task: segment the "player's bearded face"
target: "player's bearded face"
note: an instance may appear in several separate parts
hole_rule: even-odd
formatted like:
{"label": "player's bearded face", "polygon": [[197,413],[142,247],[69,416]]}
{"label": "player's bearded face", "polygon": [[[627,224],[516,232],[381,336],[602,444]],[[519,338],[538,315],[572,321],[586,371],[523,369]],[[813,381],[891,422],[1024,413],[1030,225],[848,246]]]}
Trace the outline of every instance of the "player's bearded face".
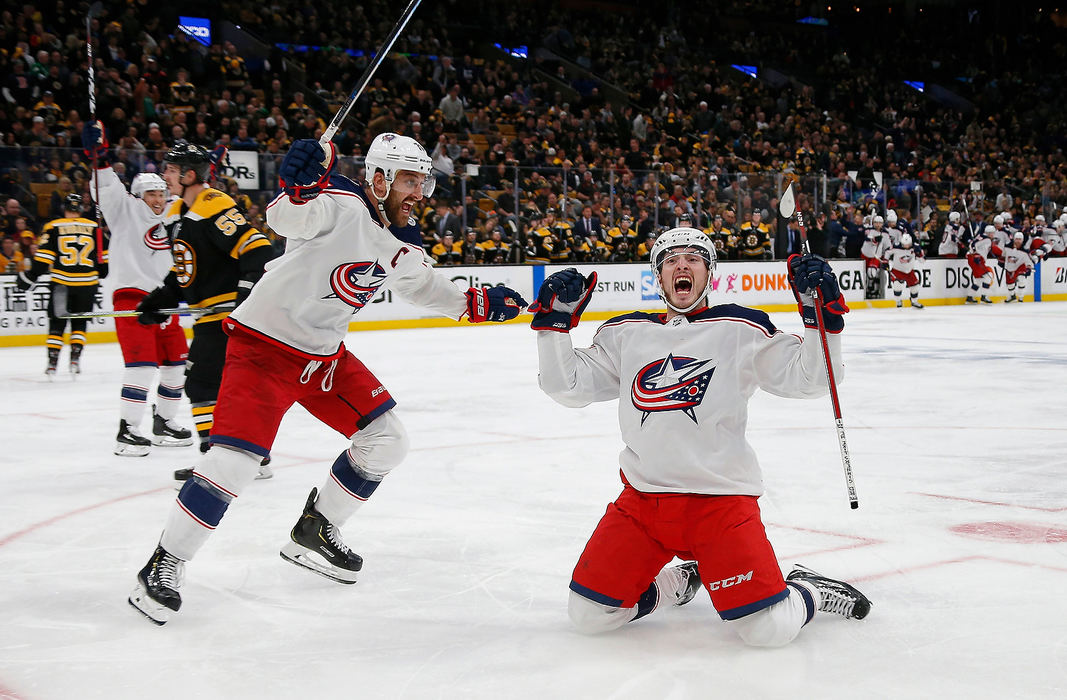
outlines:
{"label": "player's bearded face", "polygon": [[704,295],[707,286],[709,271],[707,263],[702,256],[694,252],[680,251],[676,253],[672,251],[664,260],[660,269],[660,285],[668,301],[674,306],[680,308],[687,308]]}
{"label": "player's bearded face", "polygon": [[403,170],[398,172],[393,182],[388,196],[384,204],[389,221],[395,225],[404,225],[412,214],[413,208],[416,203],[424,198],[423,191],[423,182],[426,178],[426,174]]}

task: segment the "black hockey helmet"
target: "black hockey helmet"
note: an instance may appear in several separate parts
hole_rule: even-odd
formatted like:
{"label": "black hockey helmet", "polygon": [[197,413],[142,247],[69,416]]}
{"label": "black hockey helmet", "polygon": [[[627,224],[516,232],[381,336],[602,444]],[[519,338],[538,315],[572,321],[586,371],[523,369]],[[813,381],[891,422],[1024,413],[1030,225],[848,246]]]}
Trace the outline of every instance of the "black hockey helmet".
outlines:
{"label": "black hockey helmet", "polygon": [[164,164],[171,163],[179,166],[182,176],[188,170],[192,170],[197,176],[199,182],[207,182],[211,168],[211,157],[207,150],[198,145],[186,142],[178,142],[167,152],[164,158]]}
{"label": "black hockey helmet", "polygon": [[68,211],[82,213],[82,208],[83,198],[78,194],[72,193],[65,196],[63,206],[65,211]]}

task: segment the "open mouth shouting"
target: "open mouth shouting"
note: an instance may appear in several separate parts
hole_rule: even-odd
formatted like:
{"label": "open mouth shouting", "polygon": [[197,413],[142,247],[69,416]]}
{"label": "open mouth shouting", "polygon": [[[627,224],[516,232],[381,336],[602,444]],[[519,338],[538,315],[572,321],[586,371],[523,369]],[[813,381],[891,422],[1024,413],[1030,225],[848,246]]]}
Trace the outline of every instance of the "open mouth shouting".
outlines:
{"label": "open mouth shouting", "polygon": [[681,299],[685,299],[690,298],[694,288],[694,282],[691,273],[687,271],[678,271],[673,278],[673,283],[675,294]]}

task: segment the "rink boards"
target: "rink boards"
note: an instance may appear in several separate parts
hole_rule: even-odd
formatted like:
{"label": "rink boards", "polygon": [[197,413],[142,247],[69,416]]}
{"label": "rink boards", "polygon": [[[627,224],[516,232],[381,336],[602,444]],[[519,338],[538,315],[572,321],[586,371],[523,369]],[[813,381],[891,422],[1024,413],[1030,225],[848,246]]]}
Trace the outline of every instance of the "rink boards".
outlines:
{"label": "rink boards", "polygon": [[[654,276],[648,264],[478,266],[437,268],[460,287],[502,285],[512,287],[530,302],[546,276],[565,267],[577,267],[584,275],[594,270],[598,273],[598,284],[584,318],[602,320],[622,312],[638,310],[654,311],[665,308],[658,296]],[[712,303],[734,303],[776,312],[796,306],[788,284],[785,261],[761,262],[720,262],[712,279]],[[48,285],[42,283],[26,293],[18,291],[12,275],[0,275],[0,346],[31,345],[44,342],[47,331]],[[350,324],[353,330],[457,325],[453,320],[442,318],[405,301],[389,290],[359,311],[358,320]],[[971,275],[963,259],[931,259],[921,267],[922,287],[919,298],[927,305],[961,304],[970,291]],[[1067,301],[1067,258],[1053,258],[1042,263],[1026,282],[1026,301]],[[887,287],[884,299],[864,300],[864,267],[861,260],[830,261],[851,309],[893,306],[892,291]],[[110,342],[115,340],[113,319],[91,319],[88,328],[89,342]],[[1004,299],[1005,293],[1003,266],[994,266],[994,284],[990,293],[995,302]],[[97,310],[111,310],[109,279],[104,279],[98,293]],[[183,325],[191,325],[191,319],[184,317]]]}

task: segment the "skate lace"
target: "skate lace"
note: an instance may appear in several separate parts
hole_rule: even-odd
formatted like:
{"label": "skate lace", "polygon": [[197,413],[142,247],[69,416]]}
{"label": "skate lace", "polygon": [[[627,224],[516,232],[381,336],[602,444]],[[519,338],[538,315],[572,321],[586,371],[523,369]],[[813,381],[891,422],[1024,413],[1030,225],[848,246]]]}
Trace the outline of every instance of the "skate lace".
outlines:
{"label": "skate lace", "polygon": [[820,611],[828,612],[837,614],[847,617],[851,616],[856,602],[854,598],[839,591],[820,587],[820,592],[822,595],[822,601],[819,608]]}
{"label": "skate lace", "polygon": [[184,577],[184,562],[168,554],[163,556],[156,568],[156,572],[158,581],[161,586],[175,590],[181,587]]}
{"label": "skate lace", "polygon": [[325,531],[327,539],[336,549],[347,556],[351,551],[347,545],[343,542],[337,529],[333,524],[327,524]]}

